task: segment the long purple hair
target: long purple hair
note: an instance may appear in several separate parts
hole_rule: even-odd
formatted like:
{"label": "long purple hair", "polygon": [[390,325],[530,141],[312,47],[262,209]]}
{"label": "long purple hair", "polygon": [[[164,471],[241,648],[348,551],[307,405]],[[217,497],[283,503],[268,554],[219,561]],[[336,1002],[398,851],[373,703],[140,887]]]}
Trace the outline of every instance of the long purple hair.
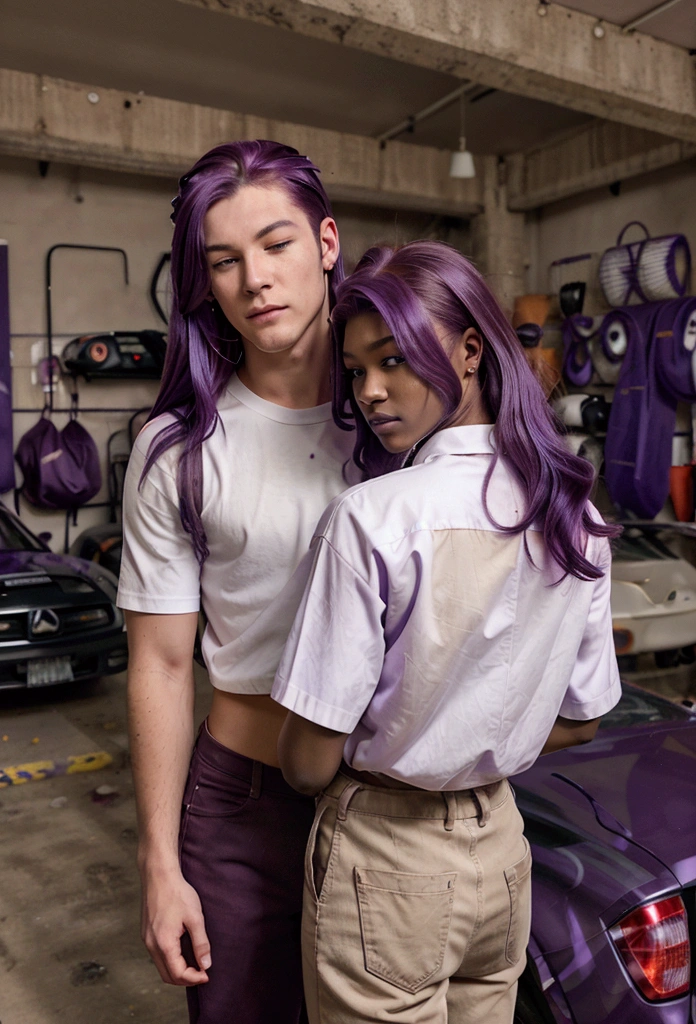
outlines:
{"label": "long purple hair", "polygon": [[[173,445],[183,445],[177,472],[180,516],[184,530],[189,534],[201,568],[209,552],[202,520],[202,443],[213,434],[217,424],[217,404],[234,369],[243,358],[243,341],[216,304],[206,301],[212,284],[204,247],[203,219],[212,205],[235,194],[244,185],[284,187],[291,201],[304,211],[317,236],[322,220],[332,215],[330,202],[319,177],[318,168],[294,149],[273,141],[255,140],[223,144],[205,153],[179,181],[179,191],[172,203],[174,228],[171,257],[172,308],[161,388],[149,419],[166,412],[174,415],[176,421],[159,431],[150,446],[141,481],[154,462]],[[328,278],[330,306],[334,305],[334,288],[345,277],[340,254]]]}
{"label": "long purple hair", "polygon": [[374,247],[367,251],[353,273],[338,289],[332,317],[334,328],[334,415],[339,426],[355,423],[357,430],[354,460],[371,477],[403,466],[404,455],[388,453],[368,426],[354,398],[351,382],[343,367],[343,341],[347,320],[363,312],[377,312],[387,325],[408,365],[440,397],[445,411],[438,428],[445,426],[462,401],[462,384],[432,326],[434,320],[455,338],[474,326],[484,341],[478,372],[483,399],[494,423],[495,452],[484,483],[484,508],[490,477],[499,458],[503,458],[523,490],[526,513],[514,527],[497,524],[486,510],[492,524],[509,533],[520,533],[541,522],[546,549],[565,573],[581,579],[598,579],[603,573],[584,556],[586,536],[613,537],[621,531],[618,527],[593,520],[586,507],[594,479],[591,464],[568,451],[560,426],[526,360],[522,346],[481,274],[458,252],[442,242],[417,241],[398,248]]}

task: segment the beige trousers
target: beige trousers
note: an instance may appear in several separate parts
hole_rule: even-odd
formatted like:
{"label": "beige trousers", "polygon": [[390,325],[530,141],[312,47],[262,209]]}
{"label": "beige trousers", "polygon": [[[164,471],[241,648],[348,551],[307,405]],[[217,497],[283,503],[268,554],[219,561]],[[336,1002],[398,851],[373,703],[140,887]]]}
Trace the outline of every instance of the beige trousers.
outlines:
{"label": "beige trousers", "polygon": [[520,816],[507,781],[478,789],[448,794],[367,786],[339,773],[320,799],[306,854],[303,920],[303,971],[310,1024],[351,1024],[386,1021],[396,1024],[512,1024],[518,979],[524,968],[530,923],[531,857]]}

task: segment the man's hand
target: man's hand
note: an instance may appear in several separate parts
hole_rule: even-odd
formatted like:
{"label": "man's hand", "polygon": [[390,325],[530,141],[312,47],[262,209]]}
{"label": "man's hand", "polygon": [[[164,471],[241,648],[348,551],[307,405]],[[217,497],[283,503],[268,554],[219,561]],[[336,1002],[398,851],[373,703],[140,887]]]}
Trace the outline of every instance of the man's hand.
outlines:
{"label": "man's hand", "polygon": [[[175,985],[188,986],[205,983],[209,980],[206,971],[211,965],[210,948],[199,898],[193,887],[186,882],[180,872],[148,878],[144,871],[142,883],[142,911],[141,936],[164,982]],[[181,937],[188,933],[198,969],[188,965],[182,950]]]}

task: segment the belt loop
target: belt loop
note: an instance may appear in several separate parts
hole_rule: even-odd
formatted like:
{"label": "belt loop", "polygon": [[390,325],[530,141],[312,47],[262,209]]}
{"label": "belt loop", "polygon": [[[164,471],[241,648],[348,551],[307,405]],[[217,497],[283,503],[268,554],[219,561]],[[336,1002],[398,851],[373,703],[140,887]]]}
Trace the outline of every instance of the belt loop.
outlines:
{"label": "belt loop", "polygon": [[482,787],[472,790],[472,794],[479,809],[478,822],[480,828],[484,828],[490,819],[491,810],[489,797],[485,788]]}
{"label": "belt loop", "polygon": [[348,807],[353,796],[362,788],[358,782],[351,782],[346,786],[342,792],[338,802],[337,813],[337,819],[344,822],[346,819]]}
{"label": "belt loop", "polygon": [[263,770],[263,763],[259,761],[253,761],[252,776],[250,797],[256,799],[261,795]]}
{"label": "belt loop", "polygon": [[444,826],[445,830],[453,832],[456,818],[456,807],[457,807],[455,794],[451,792],[444,792],[442,793],[446,807],[446,816]]}

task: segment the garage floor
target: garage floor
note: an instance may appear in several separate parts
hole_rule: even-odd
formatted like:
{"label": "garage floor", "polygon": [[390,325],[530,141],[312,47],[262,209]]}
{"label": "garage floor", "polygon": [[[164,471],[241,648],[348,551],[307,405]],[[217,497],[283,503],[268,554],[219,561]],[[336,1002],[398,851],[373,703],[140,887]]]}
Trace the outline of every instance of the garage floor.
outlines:
{"label": "garage floor", "polygon": [[[0,694],[0,769],[45,759],[60,763],[70,756],[105,751],[113,757],[112,765],[101,770],[31,782],[0,789],[0,878],[0,1024],[117,1024],[130,1019],[148,1024],[187,1024],[184,991],[163,985],[139,938],[139,888],[135,865],[136,827],[132,780],[128,762],[125,710],[125,675],[109,677],[77,693],[52,690]],[[692,666],[657,673],[646,666],[635,681],[674,699],[696,696],[696,669]],[[205,716],[210,690],[204,671],[197,676],[197,721]]]}
{"label": "garage floor", "polygon": [[[136,826],[132,779],[128,763],[125,709],[125,675],[108,677],[75,695],[54,690],[0,693],[0,769],[45,759],[59,762],[76,755],[105,751],[113,757],[112,765],[101,770],[35,781],[0,789],[0,873],[0,1024],[117,1024],[128,1019],[153,1024],[186,1024],[184,991],[163,985],[139,938],[139,889],[135,866]],[[210,687],[202,671],[198,680],[197,718],[205,717]]]}

